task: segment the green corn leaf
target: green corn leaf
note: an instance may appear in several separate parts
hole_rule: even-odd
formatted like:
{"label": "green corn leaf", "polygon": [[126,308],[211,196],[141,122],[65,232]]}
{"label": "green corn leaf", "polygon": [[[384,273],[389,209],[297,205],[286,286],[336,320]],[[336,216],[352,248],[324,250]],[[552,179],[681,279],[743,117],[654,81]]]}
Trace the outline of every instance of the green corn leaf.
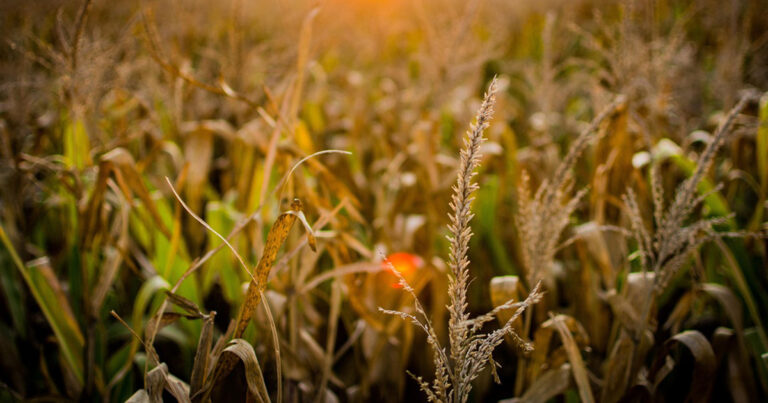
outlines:
{"label": "green corn leaf", "polygon": [[7,249],[14,263],[53,331],[65,361],[71,370],[78,382],[83,383],[83,369],[82,354],[84,346],[84,338],[70,307],[62,288],[46,260],[32,266],[28,266],[23,263],[6,233],[2,225],[0,225],[0,240]]}

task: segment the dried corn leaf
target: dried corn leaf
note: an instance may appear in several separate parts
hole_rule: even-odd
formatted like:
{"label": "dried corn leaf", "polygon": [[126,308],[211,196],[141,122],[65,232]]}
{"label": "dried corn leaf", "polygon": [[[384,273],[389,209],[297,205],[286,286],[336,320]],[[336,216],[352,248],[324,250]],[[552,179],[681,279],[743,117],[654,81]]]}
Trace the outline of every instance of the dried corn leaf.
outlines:
{"label": "dried corn leaf", "polygon": [[610,248],[604,234],[605,227],[601,226],[598,222],[592,221],[576,227],[574,230],[577,235],[585,244],[589,253],[595,260],[600,270],[600,275],[604,283],[612,287],[615,286],[615,277],[614,260],[612,257]]}
{"label": "dried corn leaf", "polygon": [[690,387],[690,391],[687,400],[697,402],[708,401],[716,368],[716,361],[713,349],[709,342],[704,335],[697,331],[693,330],[687,330],[673,336],[665,342],[663,351],[656,359],[649,373],[649,379],[655,380],[656,385],[660,382],[662,378],[658,377],[661,361],[665,359],[672,347],[676,344],[681,343],[687,347],[695,359],[694,370]]}
{"label": "dried corn leaf", "polygon": [[663,326],[663,330],[671,330],[673,334],[679,332],[683,322],[688,316],[693,305],[694,293],[689,291],[679,298],[675,306]]}
{"label": "dried corn leaf", "polygon": [[307,233],[307,237],[308,243],[312,251],[315,252],[317,251],[317,247],[316,240],[312,226],[308,222],[305,215],[304,215],[303,211],[297,211],[296,215],[299,220],[304,227]]}
{"label": "dried corn leaf", "polygon": [[[232,357],[236,360],[238,359],[243,362],[248,389],[252,396],[259,402],[270,402],[270,400],[266,387],[261,368],[255,353],[251,344],[242,339],[237,338],[232,340],[226,348],[222,352],[220,360],[214,372],[218,372],[224,369],[223,365],[228,361],[226,357]],[[209,391],[214,386],[213,382],[208,384],[206,389]],[[219,378],[214,375],[213,380]],[[207,397],[201,400],[206,401]]]}
{"label": "dried corn leaf", "polygon": [[555,329],[558,331],[572,367],[573,376],[577,384],[581,401],[587,403],[595,402],[590,385],[586,367],[582,359],[580,350],[577,344],[567,326],[564,315],[557,315],[552,319]]}
{"label": "dried corn leaf", "polygon": [[[262,256],[253,274],[253,278],[249,284],[245,300],[238,316],[233,334],[233,338],[240,338],[246,329],[258,306],[268,281],[269,274],[275,261],[278,251],[287,238],[290,231],[299,214],[304,210],[300,200],[294,199],[291,206],[291,210],[280,215],[275,222],[269,232]],[[213,382],[225,376],[233,369],[236,362],[231,356],[224,355],[220,359],[213,377]]]}
{"label": "dried corn leaf", "polygon": [[[311,357],[311,362],[317,364],[318,369],[322,370],[322,366],[326,358],[326,354],[321,345],[315,340],[311,334],[304,329],[301,329],[299,336],[307,349],[306,351]],[[332,371],[328,371],[328,381],[337,386],[343,386],[344,384]],[[307,371],[303,369],[299,371],[295,371],[298,373]],[[304,378],[293,378],[296,379],[306,379]]]}
{"label": "dried corn leaf", "polygon": [[[590,344],[589,335],[579,321],[572,317],[567,315],[558,315],[558,321],[565,325],[566,329],[568,329],[578,346],[589,346]],[[542,327],[555,327],[555,320],[548,320],[542,324]]]}
{"label": "dried corn leaf", "polygon": [[291,206],[292,210],[288,212],[281,214],[274,223],[267,237],[262,256],[255,270],[254,276],[257,282],[252,281],[249,285],[244,303],[237,321],[236,329],[233,337],[238,338],[242,335],[255,311],[260,302],[261,296],[266,288],[268,276],[275,261],[277,253],[280,248],[288,236],[290,230],[297,218],[298,213],[302,211],[303,207],[300,200],[295,199]]}
{"label": "dried corn leaf", "polygon": [[169,373],[165,363],[162,363],[147,373],[146,382],[146,390],[143,394],[138,392],[130,399],[137,398],[136,402],[148,402],[152,403],[163,402],[162,393],[165,388],[179,403],[189,403],[189,388],[185,383]]}
{"label": "dried corn leaf", "polygon": [[167,367],[166,363],[162,363],[147,373],[145,383],[145,387],[151,403],[162,403],[162,392],[166,383]]}
{"label": "dried corn leaf", "polygon": [[151,320],[147,322],[145,332],[148,335],[155,334],[163,328],[178,321],[180,318],[185,317],[191,319],[195,319],[198,317],[186,315],[180,313],[174,312],[164,312],[159,320]]}
{"label": "dried corn leaf", "polygon": [[618,339],[615,343],[607,360],[604,367],[605,383],[602,389],[600,402],[608,403],[617,402],[624,394],[629,384],[630,373],[635,349],[635,344],[629,335],[626,331],[621,331]]}
{"label": "dried corn leaf", "polygon": [[626,282],[626,299],[634,306],[641,307],[646,301],[650,291],[654,285],[655,279],[655,273],[649,272],[634,272],[628,274]]}
{"label": "dried corn leaf", "polygon": [[381,264],[365,262],[353,263],[335,268],[335,269],[323,272],[312,278],[304,284],[298,292],[299,295],[307,292],[318,286],[321,283],[330,279],[339,277],[355,273],[359,273],[363,272],[374,273],[384,270]]}
{"label": "dried corn leaf", "polygon": [[322,376],[316,399],[320,399],[326,392],[326,385],[328,380],[332,374],[332,370],[337,330],[337,325],[340,313],[342,293],[339,282],[334,282],[331,289],[330,312],[328,318],[328,331],[326,339],[326,353],[323,362]]}
{"label": "dried corn leaf", "polygon": [[175,398],[178,403],[191,403],[189,395],[189,386],[185,383],[176,377],[171,374],[166,374],[165,385],[165,389]]}
{"label": "dried corn leaf", "polygon": [[540,327],[534,334],[534,341],[533,339],[534,350],[531,356],[531,361],[528,367],[527,378],[528,383],[531,383],[537,380],[541,371],[547,369],[547,361],[549,354],[549,349],[554,330],[550,327]]}
{"label": "dried corn leaf", "polygon": [[186,186],[186,196],[187,202],[193,211],[200,212],[201,204],[201,199],[207,183],[213,152],[213,136],[211,131],[205,130],[200,130],[188,134],[184,146],[184,153],[188,166],[188,170]]}
{"label": "dried corn leaf", "polygon": [[290,104],[289,115],[290,119],[295,119],[298,114],[304,83],[305,71],[310,54],[310,48],[312,36],[313,21],[319,12],[319,8],[315,7],[307,15],[302,23],[298,45],[297,70],[297,77],[294,86]]}
{"label": "dried corn leaf", "polygon": [[193,368],[190,379],[190,396],[195,396],[203,387],[209,364],[213,336],[214,326],[215,311],[209,314],[205,319],[201,332],[195,355]]}
{"label": "dried corn leaf", "polygon": [[125,403],[150,403],[150,398],[147,392],[143,389],[139,389],[139,390],[135,392],[132,396],[127,399]]}
{"label": "dried corn leaf", "polygon": [[[671,357],[667,355],[665,358],[665,362],[657,374],[655,382],[652,386],[649,382],[647,385],[648,391],[655,391],[658,387],[659,383],[673,370],[675,365],[675,361]],[[646,370],[642,372],[647,372]]]}
{"label": "dried corn leaf", "polygon": [[735,332],[731,329],[723,327],[718,327],[715,331],[712,337],[712,347],[715,357],[716,368],[719,367],[724,357],[730,352],[734,345],[735,336]]}
{"label": "dried corn leaf", "polygon": [[727,371],[728,375],[727,384],[734,402],[739,403],[744,403],[757,400],[756,397],[755,384],[753,378],[754,374],[752,372],[749,360],[745,355],[737,354],[728,354],[727,361]]}
{"label": "dried corn leaf", "polygon": [[178,130],[185,136],[192,136],[196,133],[201,132],[206,132],[216,134],[227,140],[235,140],[236,132],[230,123],[222,119],[211,119],[209,120],[187,121],[181,123]]}
{"label": "dried corn leaf", "polygon": [[532,384],[520,398],[506,399],[498,403],[544,403],[558,395],[564,393],[571,385],[571,365],[566,363],[558,368],[546,371]]}
{"label": "dried corn leaf", "polygon": [[170,302],[186,311],[189,314],[184,316],[196,318],[202,318],[206,316],[199,308],[195,303],[188,299],[170,291],[166,290],[166,294]]}
{"label": "dried corn leaf", "polygon": [[[105,154],[101,158],[102,161],[110,161],[119,171],[119,175],[116,171],[116,177],[120,175],[118,182],[123,182],[131,191],[137,195],[151,216],[158,228],[166,237],[170,238],[171,234],[160,215],[156,205],[144,183],[141,175],[137,169],[136,164],[132,156],[127,150],[118,147]],[[125,194],[125,198],[132,200],[132,194]],[[127,190],[121,185],[124,192]]]}
{"label": "dried corn leaf", "polygon": [[305,330],[306,329],[301,329],[299,335],[304,344],[307,349],[307,353],[311,356],[311,361],[319,364],[322,363],[325,357],[325,353],[323,349],[312,336],[312,335]]}
{"label": "dried corn leaf", "polygon": [[360,202],[354,192],[352,192],[346,184],[335,174],[319,161],[315,160],[309,160],[308,164],[312,169],[317,170],[324,184],[336,195],[341,199],[345,198],[349,200],[350,204],[347,210],[351,218],[358,222],[365,222],[365,220],[356,209],[360,207]]}
{"label": "dried corn leaf", "polygon": [[742,307],[738,298],[729,288],[722,285],[711,283],[706,283],[702,285],[702,290],[716,299],[722,306],[735,329],[740,335],[743,335],[743,328]]}
{"label": "dried corn leaf", "polygon": [[640,319],[640,315],[636,310],[640,307],[637,305],[633,305],[624,297],[616,293],[615,290],[610,290],[606,295],[606,299],[616,319],[621,322],[622,325],[635,333],[641,329],[643,325]]}

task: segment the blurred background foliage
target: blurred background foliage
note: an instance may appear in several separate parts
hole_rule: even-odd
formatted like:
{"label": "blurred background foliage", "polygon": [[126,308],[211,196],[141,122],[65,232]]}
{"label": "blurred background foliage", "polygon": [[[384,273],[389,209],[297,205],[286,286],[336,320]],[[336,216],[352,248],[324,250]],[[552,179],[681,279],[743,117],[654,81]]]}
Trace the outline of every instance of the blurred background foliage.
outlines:
{"label": "blurred background foliage", "polygon": [[[190,209],[230,241],[251,267],[259,261],[271,223],[298,197],[317,240],[317,253],[307,248],[304,232],[293,229],[273,267],[265,296],[274,316],[281,354],[279,377],[269,323],[262,309],[244,338],[253,345],[273,400],[280,382],[286,400],[396,401],[417,398],[419,386],[404,373],[430,374],[432,363],[423,337],[398,319],[379,314],[378,307],[398,309],[409,304],[391,274],[381,271],[379,251],[397,254],[398,266],[423,297],[438,331],[445,331],[448,202],[458,163],[458,147],[490,78],[500,77],[495,117],[486,133],[473,226],[470,309],[480,313],[492,308],[492,278],[524,275],[516,218],[519,178],[527,171],[533,188],[552,176],[578,132],[619,93],[626,97],[626,109],[602,126],[599,138],[574,165],[574,186],[590,190],[571,217],[551,268],[547,309],[570,316],[585,337],[576,337],[596,395],[607,402],[633,396],[634,378],[614,395],[604,392],[615,369],[610,358],[622,321],[609,301],[640,268],[633,240],[621,232],[595,229],[629,226],[621,196],[631,187],[649,218],[653,202],[646,167],[659,163],[667,196],[696,168],[696,159],[743,89],[768,90],[768,18],[763,1],[580,1],[428,0],[225,1],[169,0],[71,2],[4,0],[0,16],[0,269],[0,400],[124,400],[145,386],[147,350],[110,312],[115,311],[140,338],[172,288],[206,312],[215,311],[215,335],[222,335],[242,304],[247,275],[228,249],[210,255],[182,282],[182,275],[223,243],[182,209],[164,179],[168,177]],[[768,346],[762,321],[768,313],[767,240],[751,235],[765,233],[768,183],[768,105],[765,97],[738,115],[725,145],[700,188],[703,193],[722,183],[695,214],[729,219],[721,230],[748,234],[698,249],[658,302],[652,357],[664,357],[667,338],[693,328],[713,344],[717,360],[711,372],[713,400],[760,399],[768,393]],[[546,368],[560,368],[567,356],[555,340],[540,372],[524,374],[511,345],[496,353],[502,385],[493,384],[490,372],[476,381],[474,401],[520,397]],[[190,380],[203,321],[183,318],[160,329],[154,341],[158,356],[176,378]],[[657,387],[658,394],[674,401],[686,397],[697,360],[682,349],[672,351],[679,364]],[[568,380],[557,399],[578,400],[577,385]],[[328,149],[352,152],[321,154],[296,165],[303,158]],[[544,326],[547,314],[541,309],[532,327]]]}

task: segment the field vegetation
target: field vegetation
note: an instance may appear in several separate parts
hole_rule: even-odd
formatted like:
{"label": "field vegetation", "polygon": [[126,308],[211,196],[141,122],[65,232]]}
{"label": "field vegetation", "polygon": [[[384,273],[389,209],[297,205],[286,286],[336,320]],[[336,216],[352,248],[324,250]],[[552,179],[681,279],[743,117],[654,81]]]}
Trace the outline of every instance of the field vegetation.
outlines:
{"label": "field vegetation", "polygon": [[763,1],[601,0],[322,0],[201,1],[3,0],[0,21],[0,401],[262,402],[473,401],[529,402],[762,401],[768,398],[768,18]]}

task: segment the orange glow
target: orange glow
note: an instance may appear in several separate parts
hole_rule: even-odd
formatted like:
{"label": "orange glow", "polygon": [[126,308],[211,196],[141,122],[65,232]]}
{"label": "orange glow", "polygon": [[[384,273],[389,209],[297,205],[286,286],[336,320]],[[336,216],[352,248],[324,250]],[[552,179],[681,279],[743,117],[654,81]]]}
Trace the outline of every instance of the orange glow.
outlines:
{"label": "orange glow", "polygon": [[[425,265],[423,259],[416,255],[405,252],[397,252],[388,256],[386,260],[382,262],[382,268],[385,270],[391,270],[388,261],[407,281],[417,271]],[[396,278],[392,284],[392,288],[401,288],[399,282]]]}

